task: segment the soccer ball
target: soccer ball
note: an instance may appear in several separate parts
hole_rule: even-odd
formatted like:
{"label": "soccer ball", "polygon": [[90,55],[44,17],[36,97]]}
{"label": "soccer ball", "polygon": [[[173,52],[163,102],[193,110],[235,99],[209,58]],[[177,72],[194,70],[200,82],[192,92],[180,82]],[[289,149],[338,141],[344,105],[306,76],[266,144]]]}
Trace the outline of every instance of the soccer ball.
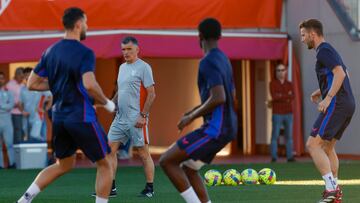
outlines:
{"label": "soccer ball", "polygon": [[256,171],[256,170],[250,168],[248,169],[243,170],[241,174],[242,180],[242,182],[246,185],[257,184],[258,180],[258,175]]}
{"label": "soccer ball", "polygon": [[275,183],[276,181],[276,175],[274,171],[272,169],[268,168],[263,168],[263,169],[259,171],[258,176],[259,174],[259,182],[262,184],[270,185]]}
{"label": "soccer ball", "polygon": [[241,180],[241,176],[239,172],[237,170],[233,169],[230,169],[226,170],[223,174],[223,181],[225,185],[234,186],[238,186],[236,185],[240,184]]}
{"label": "soccer ball", "polygon": [[222,174],[218,171],[214,169],[210,169],[212,170],[208,170],[204,175],[204,183],[208,186],[217,186],[221,184],[222,178]]}

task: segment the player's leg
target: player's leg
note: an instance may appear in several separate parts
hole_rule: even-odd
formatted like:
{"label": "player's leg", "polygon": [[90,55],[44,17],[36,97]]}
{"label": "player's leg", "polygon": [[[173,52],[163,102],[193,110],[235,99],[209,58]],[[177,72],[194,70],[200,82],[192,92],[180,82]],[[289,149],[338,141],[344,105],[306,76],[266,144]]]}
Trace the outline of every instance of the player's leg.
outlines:
{"label": "player's leg", "polygon": [[97,161],[96,160],[97,169],[96,178],[95,189],[97,198],[99,197],[107,200],[112,186],[113,174],[111,164],[110,165],[109,155],[106,155],[105,157]]}
{"label": "player's leg", "polygon": [[63,122],[53,122],[53,138],[55,153],[58,160],[57,162],[49,166],[41,171],[27,190],[24,194],[18,201],[20,203],[27,202],[31,202],[34,197],[42,190],[48,185],[65,173],[72,169],[75,161],[75,157],[74,155],[77,148],[72,139],[70,135],[65,129]]}
{"label": "player's leg", "polygon": [[327,175],[325,174],[331,173],[330,161],[328,157],[323,148],[324,142],[324,140],[319,136],[314,137],[310,136],[307,141],[306,146],[312,158],[315,165],[322,176]]}
{"label": "player's leg", "polygon": [[184,171],[180,166],[180,164],[189,158],[185,151],[180,149],[175,142],[161,157],[160,160],[160,165],[164,171],[177,190],[181,193],[181,195],[185,200],[188,203],[200,203],[200,201],[196,193],[193,188],[190,184],[189,180]]}
{"label": "player's leg", "polygon": [[271,151],[272,162],[276,162],[276,161],[278,157],[277,153],[278,149],[278,145],[277,143],[278,137],[280,133],[281,123],[281,117],[282,116],[274,114],[276,115],[272,115],[272,132],[271,143],[270,147]]}
{"label": "player's leg", "polygon": [[335,147],[337,140],[335,139],[330,140],[332,141],[325,141],[323,147],[325,151],[328,156],[330,162],[331,170],[335,179],[338,177],[338,173],[339,163],[338,157],[336,153]]}
{"label": "player's leg", "polygon": [[[185,165],[184,163],[182,167],[186,174],[190,183],[197,195],[201,202],[209,202],[209,197],[205,186],[203,180],[198,171],[200,171],[199,170],[203,164],[203,162],[200,163],[201,166],[196,166],[196,163],[194,163],[192,167]],[[196,161],[190,160],[188,160],[194,162]]]}
{"label": "player's leg", "polygon": [[72,156],[61,159],[59,159],[56,163],[49,166],[41,171],[37,176],[33,182],[23,195],[17,202],[20,203],[28,203],[32,201],[32,199],[34,199],[36,195],[59,177],[72,169],[75,162],[75,155],[72,155]]}
{"label": "player's leg", "polygon": [[81,122],[79,123],[65,123],[66,130],[71,133],[71,137],[75,143],[91,161],[96,163],[97,167],[97,171],[95,187],[96,191],[96,202],[107,202],[108,197],[111,189],[111,185],[113,177],[113,173],[108,154],[110,153],[110,148],[108,144],[107,136],[103,129],[99,123],[95,121],[96,122],[86,123]]}

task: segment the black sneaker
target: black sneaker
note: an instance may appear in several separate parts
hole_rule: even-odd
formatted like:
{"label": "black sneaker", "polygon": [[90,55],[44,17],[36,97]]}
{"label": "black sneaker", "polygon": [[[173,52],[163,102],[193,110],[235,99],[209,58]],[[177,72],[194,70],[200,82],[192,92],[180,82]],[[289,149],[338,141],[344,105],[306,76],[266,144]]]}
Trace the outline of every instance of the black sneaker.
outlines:
{"label": "black sneaker", "polygon": [[287,162],[296,162],[295,158],[293,157],[288,159],[287,158]]}
{"label": "black sneaker", "polygon": [[325,190],[323,193],[323,195],[322,199],[317,202],[320,203],[341,203],[341,200],[338,199],[338,192],[339,192],[338,190],[330,191]]}
{"label": "black sneaker", "polygon": [[137,196],[139,197],[143,197],[152,198],[154,195],[154,191],[148,188],[146,188]]}
{"label": "black sneaker", "polygon": [[276,163],[277,161],[277,159],[276,158],[272,158],[271,161],[271,163]]}
{"label": "black sneaker", "polygon": [[[117,190],[118,189],[115,188],[111,189],[111,193],[110,191],[109,197],[116,197],[117,195]],[[95,192],[91,194],[91,196],[96,197],[96,193]]]}
{"label": "black sneaker", "polygon": [[8,169],[16,169],[16,164],[14,162],[13,164],[8,166]]}

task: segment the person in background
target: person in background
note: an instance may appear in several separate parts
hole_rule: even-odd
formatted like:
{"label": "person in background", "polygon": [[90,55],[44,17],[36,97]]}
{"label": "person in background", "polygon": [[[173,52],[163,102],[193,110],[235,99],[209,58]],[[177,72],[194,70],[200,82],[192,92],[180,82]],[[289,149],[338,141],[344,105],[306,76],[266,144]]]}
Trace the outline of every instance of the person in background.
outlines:
{"label": "person in background", "polygon": [[15,168],[14,156],[13,141],[13,129],[11,117],[11,111],[14,105],[14,99],[12,93],[7,90],[5,86],[6,82],[4,73],[0,71],[0,169],[4,168],[3,149],[3,142],[5,143],[7,151],[9,161],[9,165],[8,168]]}
{"label": "person in background", "polygon": [[[40,141],[42,142],[46,140],[41,135],[41,129],[43,124],[44,118],[44,109],[43,105],[45,101],[43,100],[49,96],[49,91],[42,92],[36,91],[30,91],[25,85],[20,91],[19,104],[20,102],[20,108],[23,113],[23,130],[25,134],[29,141]],[[32,70],[31,66],[24,69],[24,73],[25,81],[27,82],[29,76]]]}
{"label": "person in background", "polygon": [[15,74],[14,79],[10,80],[6,85],[7,90],[11,92],[13,95],[15,104],[11,112],[12,120],[14,135],[14,144],[21,143],[24,139],[24,135],[22,122],[23,116],[21,111],[19,108],[20,106],[19,101],[20,93],[20,89],[24,86],[23,82],[24,78],[23,67],[18,67],[15,72]]}
{"label": "person in background", "polygon": [[286,141],[286,154],[288,162],[294,162],[295,160],[293,156],[293,117],[292,102],[294,98],[293,84],[287,80],[287,69],[284,64],[279,64],[276,68],[276,79],[270,82],[270,91],[272,99],[271,101],[272,107],[272,128],[271,147],[271,152],[272,162],[276,162],[278,157],[277,153],[278,147],[278,139],[280,132],[281,127],[284,126],[284,133]]}

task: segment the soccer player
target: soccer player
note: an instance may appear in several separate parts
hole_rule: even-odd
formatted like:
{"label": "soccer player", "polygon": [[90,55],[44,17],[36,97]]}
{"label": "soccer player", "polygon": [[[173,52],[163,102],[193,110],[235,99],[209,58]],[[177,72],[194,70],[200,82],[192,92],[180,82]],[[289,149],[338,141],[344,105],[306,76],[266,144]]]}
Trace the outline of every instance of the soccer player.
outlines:
{"label": "soccer player", "polygon": [[235,90],[233,82],[232,68],[228,58],[218,47],[218,41],[221,36],[221,25],[216,19],[208,18],[201,22],[198,26],[200,45],[205,54],[204,58],[200,62],[198,76],[198,87],[200,92],[201,104],[189,111],[185,113],[178,124],[178,129],[181,131],[194,120],[199,117],[203,117],[204,123],[200,128],[188,134],[181,138],[168,149],[160,158],[160,165],[164,171],[186,202],[190,203],[207,202],[211,202],[209,198],[201,177],[198,171],[205,163],[210,164],[217,152],[218,152],[234,139],[237,132],[237,117],[234,110],[235,98]]}
{"label": "soccer player", "polygon": [[85,13],[79,8],[72,7],[65,10],[62,20],[65,30],[65,37],[61,40],[50,47],[45,51],[38,64],[28,79],[27,85],[30,90],[45,91],[50,89],[54,97],[53,103],[52,114],[53,123],[52,130],[54,148],[57,159],[56,163],[42,170],[24,194],[18,201],[20,203],[30,203],[36,195],[59,177],[72,169],[75,163],[76,151],[79,147],[91,161],[95,162],[97,167],[96,184],[96,203],[107,203],[109,192],[111,188],[112,174],[112,169],[107,157],[110,152],[110,148],[107,143],[107,138],[105,133],[97,120],[94,107],[93,106],[94,100],[110,112],[114,111],[115,107],[114,103],[106,98],[96,80],[94,75],[95,63],[95,57],[93,51],[80,43],[86,37],[87,23],[87,19]]}
{"label": "soccer player", "polygon": [[319,89],[315,90],[311,95],[311,101],[317,104],[317,108],[320,113],[312,128],[311,135],[308,139],[306,146],[318,170],[324,179],[326,188],[322,198],[319,202],[341,202],[342,196],[342,192],[337,183],[338,177],[339,161],[335,149],[336,142],[341,138],[343,133],[350,122],[355,110],[355,102],[350,83],[347,69],[338,53],[329,43],[325,42],[322,23],[316,19],[310,19],[301,22],[299,26],[301,37],[301,41],[308,46],[308,49],[316,49],[316,60],[317,58],[315,69],[317,76],[319,85]]}
{"label": "soccer player", "polygon": [[129,36],[124,38],[121,43],[122,52],[126,63],[120,64],[117,82],[117,92],[112,100],[117,104],[118,109],[109,131],[108,137],[110,142],[111,152],[111,159],[114,175],[113,185],[110,195],[112,196],[116,196],[115,176],[117,167],[117,152],[121,143],[125,144],[130,140],[141,160],[143,164],[145,173],[146,183],[144,190],[138,195],[144,197],[153,197],[154,193],[153,187],[154,175],[154,164],[148,148],[149,143],[148,126],[147,126],[150,109],[155,99],[155,93],[154,82],[151,68],[149,64],[139,58],[138,59],[139,47],[137,39]]}

